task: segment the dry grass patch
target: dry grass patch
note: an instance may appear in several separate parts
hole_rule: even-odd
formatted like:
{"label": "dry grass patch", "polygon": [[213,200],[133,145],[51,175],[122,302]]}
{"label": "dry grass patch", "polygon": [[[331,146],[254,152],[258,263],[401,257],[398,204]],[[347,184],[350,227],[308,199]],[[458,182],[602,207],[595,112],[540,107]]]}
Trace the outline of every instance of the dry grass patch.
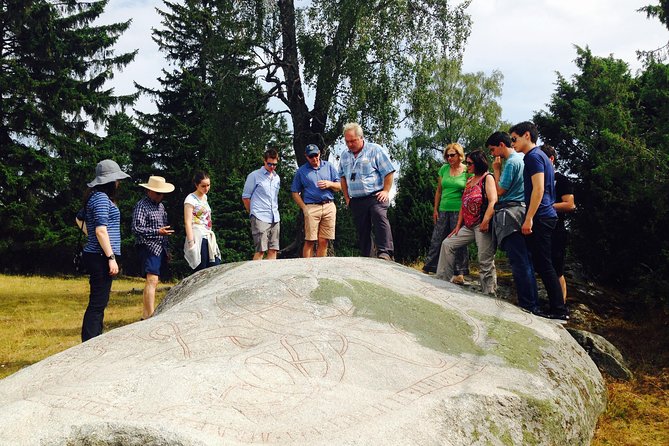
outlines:
{"label": "dry grass patch", "polygon": [[633,382],[625,382],[607,379],[609,402],[606,412],[600,417],[596,433],[592,443],[593,446],[630,446],[669,445],[669,370],[665,370],[663,374],[658,377],[639,373]]}
{"label": "dry grass patch", "polygon": [[[0,275],[0,378],[3,378],[33,363],[80,343],[81,323],[88,301],[89,286],[87,277],[50,278],[35,276],[14,276]],[[109,304],[105,313],[105,331],[137,321],[141,318],[143,278],[122,278],[114,280]],[[156,294],[158,303],[165,294],[164,290]]]}

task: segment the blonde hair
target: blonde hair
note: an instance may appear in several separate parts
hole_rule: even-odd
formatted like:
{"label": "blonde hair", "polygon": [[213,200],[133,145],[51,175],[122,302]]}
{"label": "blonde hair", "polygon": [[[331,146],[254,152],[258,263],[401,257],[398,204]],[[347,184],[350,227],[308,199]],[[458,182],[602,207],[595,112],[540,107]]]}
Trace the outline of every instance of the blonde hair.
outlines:
{"label": "blonde hair", "polygon": [[344,125],[342,134],[344,135],[349,131],[354,131],[354,133],[357,137],[362,138],[363,136],[363,131],[361,127],[358,123],[352,122]]}
{"label": "blonde hair", "polygon": [[447,161],[447,153],[449,149],[452,149],[456,151],[456,152],[459,156],[461,162],[463,161],[465,157],[464,152],[464,148],[458,143],[451,143],[447,145],[446,145],[443,152],[443,156],[445,161]]}

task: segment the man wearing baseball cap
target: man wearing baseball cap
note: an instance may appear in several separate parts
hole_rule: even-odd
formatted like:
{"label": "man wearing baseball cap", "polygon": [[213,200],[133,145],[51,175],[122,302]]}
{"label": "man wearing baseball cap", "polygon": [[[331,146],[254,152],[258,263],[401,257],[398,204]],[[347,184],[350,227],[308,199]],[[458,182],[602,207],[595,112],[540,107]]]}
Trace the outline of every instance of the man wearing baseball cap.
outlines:
{"label": "man wearing baseball cap", "polygon": [[146,279],[143,295],[143,306],[142,319],[147,319],[153,314],[155,303],[155,293],[159,278],[164,272],[169,254],[167,237],[175,233],[168,224],[167,214],[162,201],[164,194],[174,191],[175,186],[166,182],[164,177],[157,176],[150,176],[148,182],[139,185],[146,189],[146,196],[137,203],[133,212],[132,231],[135,236],[141,263],[142,274]]}
{"label": "man wearing baseball cap", "polygon": [[291,187],[292,197],[301,209],[304,215],[305,231],[305,239],[302,255],[306,259],[312,256],[314,245],[317,239],[318,243],[316,257],[326,257],[328,241],[335,239],[336,207],[334,201],[334,192],[341,190],[338,173],[332,164],[320,159],[320,149],[314,143],[306,146],[305,153],[308,162],[304,164],[297,170]]}

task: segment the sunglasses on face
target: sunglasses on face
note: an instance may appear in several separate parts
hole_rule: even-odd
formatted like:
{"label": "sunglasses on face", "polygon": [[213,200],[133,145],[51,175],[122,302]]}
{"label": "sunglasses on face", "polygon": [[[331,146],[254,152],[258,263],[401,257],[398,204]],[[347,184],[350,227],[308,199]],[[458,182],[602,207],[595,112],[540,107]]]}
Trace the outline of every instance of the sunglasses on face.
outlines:
{"label": "sunglasses on face", "polygon": [[473,166],[475,164],[471,161],[467,160],[466,162],[465,160],[465,165],[469,166]]}
{"label": "sunglasses on face", "polygon": [[516,142],[518,138],[514,136],[511,137],[511,142],[514,143]]}
{"label": "sunglasses on face", "polygon": [[317,157],[321,154],[314,154],[306,156],[310,159],[312,159]]}
{"label": "sunglasses on face", "polygon": [[279,164],[277,163],[266,162],[267,166],[270,167],[275,167]]}
{"label": "sunglasses on face", "polygon": [[457,153],[447,153],[447,158],[451,158],[457,156]]}

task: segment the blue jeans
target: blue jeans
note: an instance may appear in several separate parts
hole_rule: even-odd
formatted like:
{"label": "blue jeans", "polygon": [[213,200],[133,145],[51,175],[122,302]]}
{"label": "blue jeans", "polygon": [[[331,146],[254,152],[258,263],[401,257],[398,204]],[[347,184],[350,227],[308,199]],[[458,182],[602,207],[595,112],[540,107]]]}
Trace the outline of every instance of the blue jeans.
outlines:
{"label": "blue jeans", "polygon": [[531,312],[536,312],[539,310],[537,285],[525,238],[521,232],[517,231],[509,235],[502,240],[501,248],[505,251],[511,266],[512,274],[518,298],[518,305],[523,308]]}
{"label": "blue jeans", "polygon": [[209,254],[208,239],[204,238],[201,244],[201,262],[198,266],[194,271],[195,272],[199,271],[203,269],[221,264],[221,259],[217,256],[212,263],[209,260]]}
{"label": "blue jeans", "polygon": [[82,258],[83,263],[89,275],[89,283],[90,287],[89,302],[83,318],[81,334],[82,342],[102,334],[103,328],[104,311],[108,303],[112,282],[112,278],[109,274],[109,267],[108,260],[103,254],[84,252]]}
{"label": "blue jeans", "polygon": [[557,275],[552,263],[551,246],[552,248],[552,234],[557,222],[557,217],[549,218],[538,218],[533,218],[532,233],[526,237],[527,244],[535,271],[538,273],[547,292],[549,301],[549,312],[560,315],[567,314],[567,309],[563,299],[562,289]]}

